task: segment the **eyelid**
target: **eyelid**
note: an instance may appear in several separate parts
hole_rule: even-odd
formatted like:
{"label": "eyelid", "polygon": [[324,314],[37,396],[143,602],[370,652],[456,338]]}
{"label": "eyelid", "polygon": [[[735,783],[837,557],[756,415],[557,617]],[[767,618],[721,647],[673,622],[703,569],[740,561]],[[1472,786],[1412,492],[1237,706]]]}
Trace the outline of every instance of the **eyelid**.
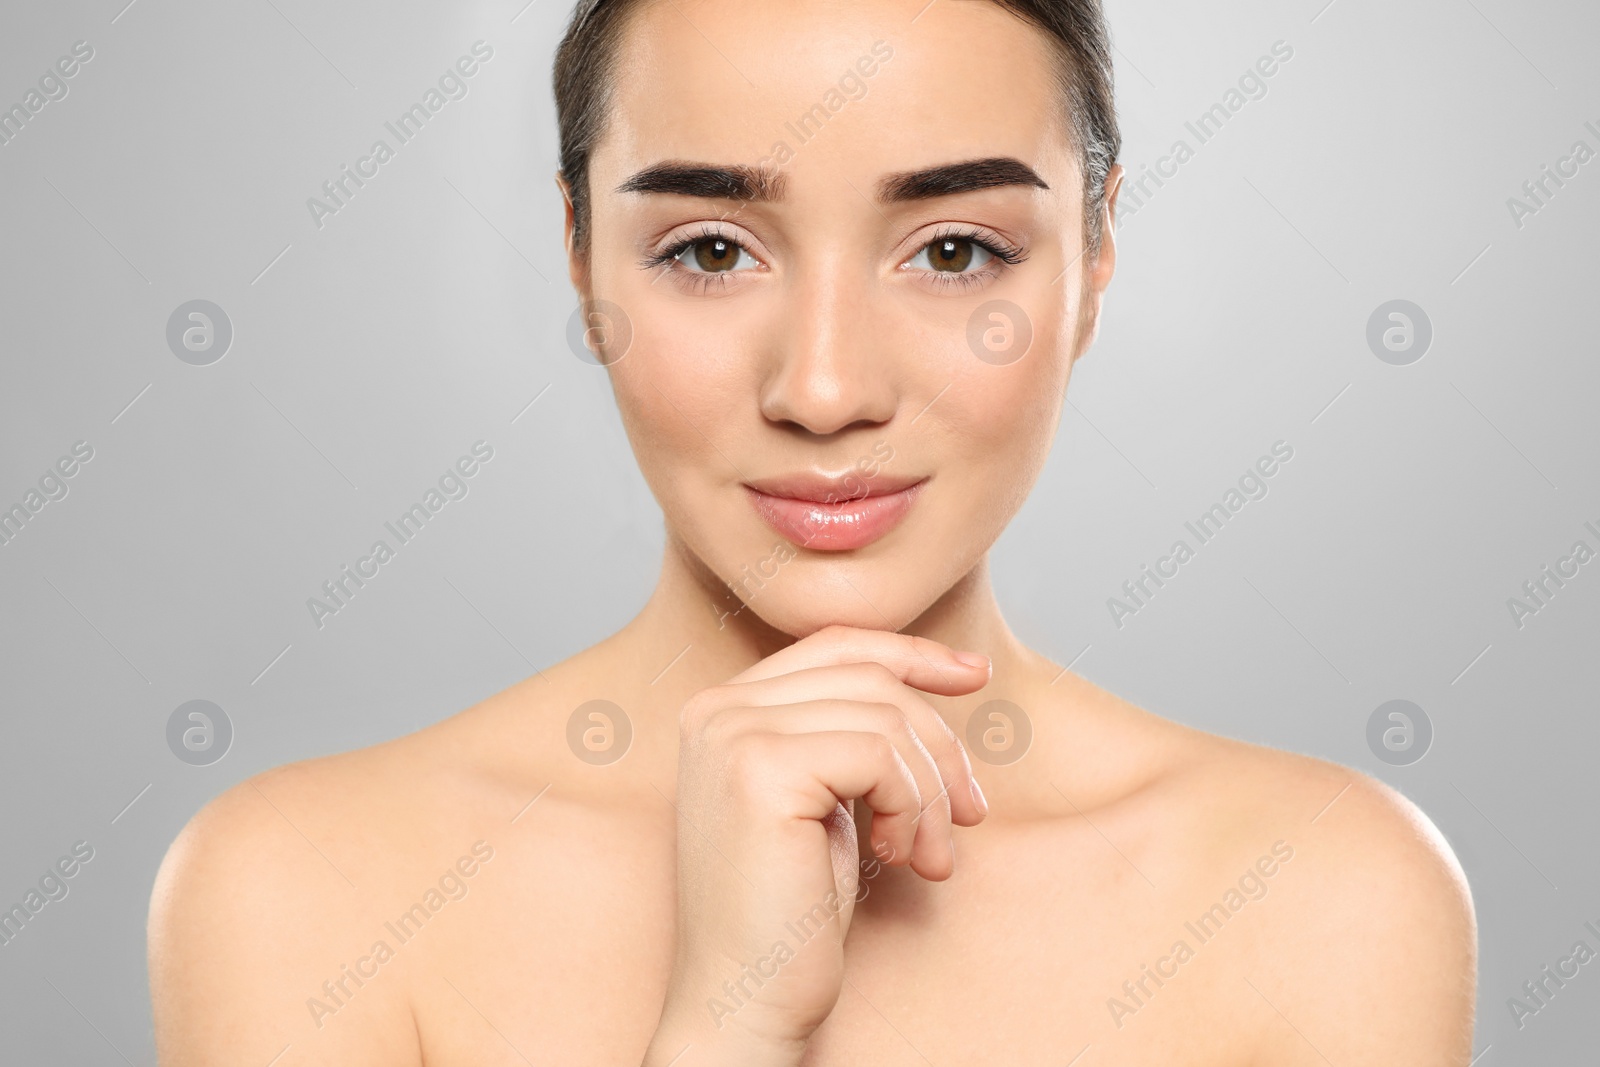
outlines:
{"label": "eyelid", "polygon": [[981,224],[944,221],[920,228],[904,240],[916,242],[899,262],[899,268],[905,268],[909,262],[934,242],[949,239],[969,241],[983,247],[1006,266],[1015,266],[1027,260],[1028,251],[1021,242],[1012,240],[998,230]]}
{"label": "eyelid", "polygon": [[744,228],[725,219],[705,219],[673,227],[660,239],[654,242],[641,260],[641,268],[648,269],[664,266],[694,244],[708,240],[724,240],[736,245],[752,258],[763,268],[770,267],[758,240]]}

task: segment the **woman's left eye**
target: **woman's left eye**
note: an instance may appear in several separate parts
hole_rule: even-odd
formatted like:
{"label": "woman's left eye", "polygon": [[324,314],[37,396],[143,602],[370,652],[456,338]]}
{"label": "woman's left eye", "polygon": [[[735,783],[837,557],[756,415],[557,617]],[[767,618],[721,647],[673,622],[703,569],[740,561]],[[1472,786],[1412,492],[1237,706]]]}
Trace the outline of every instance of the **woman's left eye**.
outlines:
{"label": "woman's left eye", "polygon": [[957,274],[969,273],[971,269],[982,268],[997,257],[982,245],[973,240],[959,237],[944,237],[931,242],[918,252],[906,265],[937,273]]}

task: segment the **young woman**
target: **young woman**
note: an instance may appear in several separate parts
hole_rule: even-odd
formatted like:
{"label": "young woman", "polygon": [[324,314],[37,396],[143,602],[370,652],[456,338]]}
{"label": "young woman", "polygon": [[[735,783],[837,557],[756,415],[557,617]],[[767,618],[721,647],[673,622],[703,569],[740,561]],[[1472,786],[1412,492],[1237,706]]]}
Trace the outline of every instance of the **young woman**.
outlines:
{"label": "young woman", "polygon": [[1430,821],[1393,791],[1347,768],[1199,733],[1127,704],[1023,647],[1006,628],[987,579],[986,553],[1025,498],[1050,450],[1072,365],[1092,342],[1116,255],[1111,220],[1120,180],[1107,33],[1096,0],[582,0],[556,62],[569,265],[641,467],[664,513],[669,538],[657,589],[641,614],[611,638],[428,729],[368,750],[291,765],[246,781],[206,806],[170,849],[151,902],[151,975],[161,1063],[311,1065],[680,1064],[1466,1065],[1471,1057],[1476,929],[1463,873]]}

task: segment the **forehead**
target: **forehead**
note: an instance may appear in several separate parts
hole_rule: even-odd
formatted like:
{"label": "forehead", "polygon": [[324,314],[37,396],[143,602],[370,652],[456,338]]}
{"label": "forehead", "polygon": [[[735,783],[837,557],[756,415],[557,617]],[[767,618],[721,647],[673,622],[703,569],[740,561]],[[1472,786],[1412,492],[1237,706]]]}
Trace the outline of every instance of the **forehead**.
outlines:
{"label": "forehead", "polygon": [[591,165],[600,174],[630,173],[666,158],[727,163],[776,163],[801,186],[809,175],[850,173],[864,179],[964,159],[1010,156],[1030,164],[1056,189],[1068,188],[1075,171],[1054,54],[1045,33],[986,0],[804,0],[652,0],[635,12],[619,49],[611,111]]}

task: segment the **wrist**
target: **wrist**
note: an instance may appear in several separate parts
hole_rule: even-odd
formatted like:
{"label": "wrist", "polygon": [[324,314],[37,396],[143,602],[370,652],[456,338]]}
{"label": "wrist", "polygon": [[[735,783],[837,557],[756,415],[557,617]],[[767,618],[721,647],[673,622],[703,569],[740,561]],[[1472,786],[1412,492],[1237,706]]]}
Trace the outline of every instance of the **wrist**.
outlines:
{"label": "wrist", "polygon": [[794,1067],[798,1067],[807,1044],[803,1038],[778,1038],[756,1033],[734,1020],[723,1020],[720,1025],[703,1005],[697,1014],[693,1005],[684,1010],[669,1008],[664,1011],[640,1067]]}

